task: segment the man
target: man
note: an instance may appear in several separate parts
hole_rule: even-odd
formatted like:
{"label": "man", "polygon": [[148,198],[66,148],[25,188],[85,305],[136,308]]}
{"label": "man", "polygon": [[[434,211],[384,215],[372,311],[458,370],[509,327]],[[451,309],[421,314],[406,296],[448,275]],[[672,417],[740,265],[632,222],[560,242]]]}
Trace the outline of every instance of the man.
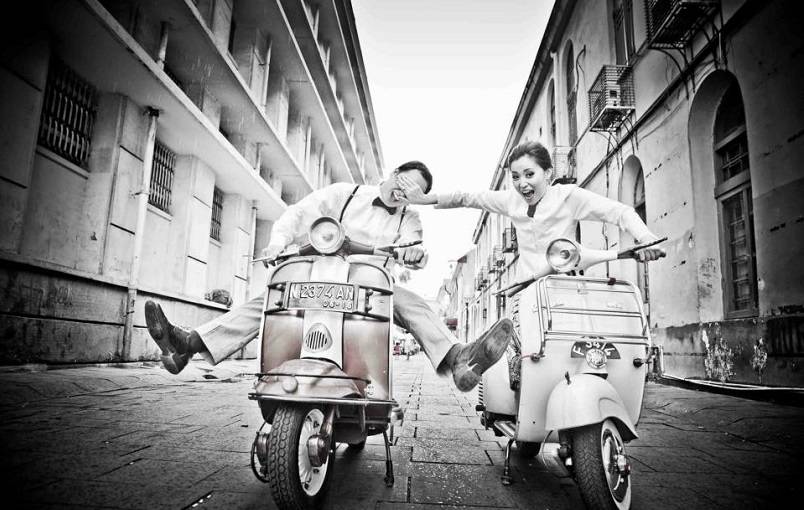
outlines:
{"label": "man", "polygon": [[[289,245],[303,239],[313,221],[324,214],[339,219],[350,239],[375,246],[406,243],[422,239],[422,228],[418,213],[406,207],[408,202],[397,180],[402,174],[428,193],[432,186],[432,174],[422,162],[412,161],[398,167],[391,177],[378,186],[337,183],[315,191],[287,209],[274,225],[269,246],[263,250],[263,257],[272,259]],[[413,334],[439,375],[451,372],[455,385],[462,391],[468,391],[476,386],[482,373],[502,356],[513,332],[512,323],[508,320],[500,321],[478,340],[468,344],[459,344],[422,298],[406,289],[394,286],[394,322]],[[200,353],[210,364],[216,364],[240,349],[257,336],[262,314],[263,297],[259,296],[190,332],[172,325],[166,318],[159,305],[151,301],[146,302],[145,313],[149,333],[163,351],[162,360],[167,371],[175,374],[182,370],[194,353]],[[426,263],[425,251],[417,246],[400,249],[400,258],[407,267],[420,268]],[[373,261],[389,267],[396,262],[382,257],[371,257]]]}

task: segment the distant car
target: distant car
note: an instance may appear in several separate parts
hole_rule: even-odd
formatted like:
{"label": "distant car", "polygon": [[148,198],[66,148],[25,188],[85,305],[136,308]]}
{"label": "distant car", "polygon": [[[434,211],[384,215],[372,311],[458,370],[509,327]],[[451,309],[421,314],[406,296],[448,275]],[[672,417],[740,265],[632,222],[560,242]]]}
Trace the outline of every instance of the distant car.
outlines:
{"label": "distant car", "polygon": [[399,343],[395,343],[393,349],[393,354],[395,355],[399,355],[402,353],[402,349],[400,344]]}

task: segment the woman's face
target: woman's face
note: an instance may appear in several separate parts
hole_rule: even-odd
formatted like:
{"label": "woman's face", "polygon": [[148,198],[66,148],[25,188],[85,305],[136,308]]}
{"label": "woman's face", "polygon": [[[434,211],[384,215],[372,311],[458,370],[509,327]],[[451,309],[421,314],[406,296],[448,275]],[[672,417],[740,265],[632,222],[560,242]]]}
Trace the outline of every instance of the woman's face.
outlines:
{"label": "woman's face", "polygon": [[543,169],[531,155],[525,155],[510,163],[510,169],[512,184],[529,205],[534,205],[542,198],[550,184],[551,171]]}

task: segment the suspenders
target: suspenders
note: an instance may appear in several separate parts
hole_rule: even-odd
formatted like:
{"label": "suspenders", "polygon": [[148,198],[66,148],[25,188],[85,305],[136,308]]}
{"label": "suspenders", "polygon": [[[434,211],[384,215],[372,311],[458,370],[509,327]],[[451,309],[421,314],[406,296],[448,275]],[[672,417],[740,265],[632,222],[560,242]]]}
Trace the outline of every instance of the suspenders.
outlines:
{"label": "suspenders", "polygon": [[[357,192],[360,186],[361,185],[356,185],[347,199],[344,204],[339,216],[339,222],[343,222],[344,213]],[[397,233],[399,233],[404,217],[406,213],[407,207],[405,206],[402,210],[399,223],[397,227]],[[391,258],[387,258],[384,267],[390,259]]]}

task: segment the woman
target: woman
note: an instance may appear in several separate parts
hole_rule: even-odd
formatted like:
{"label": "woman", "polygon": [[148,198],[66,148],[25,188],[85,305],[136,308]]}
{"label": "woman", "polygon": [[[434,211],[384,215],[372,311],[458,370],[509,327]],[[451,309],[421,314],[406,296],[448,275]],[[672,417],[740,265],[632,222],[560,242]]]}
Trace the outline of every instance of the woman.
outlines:
{"label": "woman", "polygon": [[[548,274],[552,272],[546,260],[545,251],[550,242],[557,238],[574,238],[579,220],[593,220],[614,224],[631,234],[641,244],[658,239],[638,216],[633,208],[574,185],[552,184],[553,170],[549,152],[542,144],[527,140],[513,148],[509,154],[507,162],[513,187],[506,190],[486,190],[478,192],[455,192],[443,194],[423,193],[420,187],[404,176],[399,176],[399,184],[411,204],[432,204],[439,208],[472,207],[510,217],[516,228],[520,254],[519,279],[539,274]],[[646,248],[637,253],[638,259],[643,262],[655,260],[664,255],[664,250],[657,248]]]}

